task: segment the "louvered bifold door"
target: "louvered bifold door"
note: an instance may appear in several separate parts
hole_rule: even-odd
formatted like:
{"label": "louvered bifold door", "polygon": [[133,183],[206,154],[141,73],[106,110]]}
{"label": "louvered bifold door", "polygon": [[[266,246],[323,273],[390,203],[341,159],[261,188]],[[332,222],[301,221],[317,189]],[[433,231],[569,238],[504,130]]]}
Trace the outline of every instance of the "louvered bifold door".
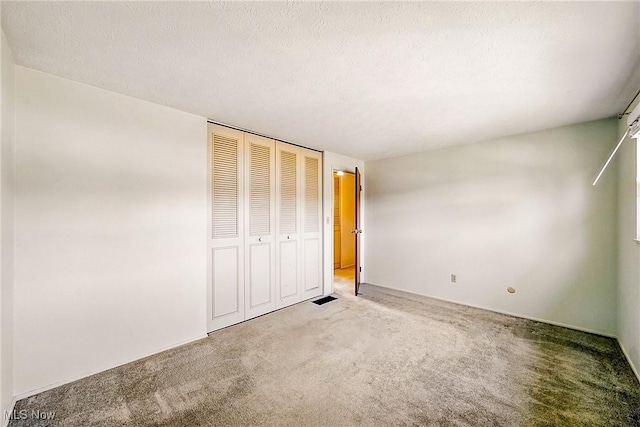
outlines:
{"label": "louvered bifold door", "polygon": [[276,142],[276,295],[278,308],[296,303],[301,300],[301,244],[300,233],[302,222],[302,190],[301,173],[299,161],[300,157],[300,149],[293,145]]}
{"label": "louvered bifold door", "polygon": [[303,210],[302,215],[303,219],[302,228],[302,299],[312,298],[322,293],[322,182],[321,176],[322,166],[322,157],[321,153],[301,148],[301,155],[300,161],[302,172],[303,187],[302,198]]}
{"label": "louvered bifold door", "polygon": [[235,130],[213,125],[208,125],[209,141],[209,172],[208,271],[208,287],[207,300],[208,316],[207,327],[209,332],[242,321],[245,317],[244,296],[244,225],[243,221],[244,197],[243,169],[244,145],[244,133]]}
{"label": "louvered bifold door", "polygon": [[245,237],[245,318],[249,319],[276,310],[275,279],[275,141],[247,133],[245,139],[246,170],[245,175],[246,184]]}

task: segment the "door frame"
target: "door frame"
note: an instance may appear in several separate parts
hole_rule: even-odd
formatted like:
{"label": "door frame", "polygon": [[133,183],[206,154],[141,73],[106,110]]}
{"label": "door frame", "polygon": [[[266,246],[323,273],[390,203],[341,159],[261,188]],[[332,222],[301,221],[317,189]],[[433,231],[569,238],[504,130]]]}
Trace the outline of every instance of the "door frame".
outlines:
{"label": "door frame", "polygon": [[[361,209],[361,217],[365,233],[361,238],[361,244],[363,248],[365,247],[366,235],[365,213],[366,209],[366,200],[364,196],[366,193],[366,182],[364,161],[329,152],[323,152],[323,208],[324,230],[324,239],[323,264],[324,278],[323,295],[329,295],[334,292],[333,283],[334,279],[333,258],[333,247],[334,243],[333,232],[333,205],[334,201],[333,188],[333,172],[340,170],[346,172],[354,173],[357,166],[361,172],[363,185]],[[363,266],[365,265],[365,260],[366,252],[363,251],[360,259]],[[364,266],[361,278],[363,282],[366,280],[366,272]]]}
{"label": "door frame", "polygon": [[[356,167],[354,166],[352,171],[348,168],[336,168],[332,169],[332,175],[331,173],[332,179],[335,172],[341,171],[345,173],[351,174],[355,176],[355,171]],[[335,289],[333,289],[333,284],[335,280],[334,273],[336,269],[332,269],[331,276],[331,293],[335,292]],[[330,256],[333,261],[334,252],[333,254],[334,248],[334,235],[332,231],[331,236],[331,244],[332,242],[331,248],[332,248]],[[332,191],[331,198],[331,206],[333,211],[334,203],[336,202],[334,197],[334,193]],[[331,229],[334,230],[334,218],[332,214],[331,219]],[[332,182],[333,184],[333,179]]]}
{"label": "door frame", "polygon": [[[353,176],[355,181],[355,173],[348,170],[342,169],[338,169],[340,170],[334,170],[333,173],[334,174],[341,171],[345,173],[343,174],[348,174]],[[336,208],[335,207],[336,200],[335,199],[335,191],[332,195],[332,207]],[[332,216],[332,224],[334,228],[334,233],[335,231],[335,216],[336,215]],[[334,243],[332,255],[335,257],[335,238],[333,242]],[[342,216],[343,212],[341,208],[340,211],[340,216]],[[332,238],[334,238],[336,234],[332,234]],[[336,180],[332,181],[333,185],[335,185],[335,181]],[[343,268],[342,263],[339,268]],[[335,270],[335,263],[334,261],[334,272]],[[341,233],[342,231],[342,223],[341,225]],[[355,225],[355,220],[354,222],[354,227]],[[342,239],[341,242],[342,244]]]}

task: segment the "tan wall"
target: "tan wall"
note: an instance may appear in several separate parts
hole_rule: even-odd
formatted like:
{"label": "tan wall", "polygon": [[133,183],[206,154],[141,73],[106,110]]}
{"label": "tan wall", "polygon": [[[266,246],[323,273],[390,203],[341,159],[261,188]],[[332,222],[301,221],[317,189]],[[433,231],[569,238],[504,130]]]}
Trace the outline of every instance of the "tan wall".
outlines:
{"label": "tan wall", "polygon": [[355,227],[355,176],[347,173],[340,178],[341,229],[341,268],[352,266],[355,264],[355,241],[354,236],[351,232]]}

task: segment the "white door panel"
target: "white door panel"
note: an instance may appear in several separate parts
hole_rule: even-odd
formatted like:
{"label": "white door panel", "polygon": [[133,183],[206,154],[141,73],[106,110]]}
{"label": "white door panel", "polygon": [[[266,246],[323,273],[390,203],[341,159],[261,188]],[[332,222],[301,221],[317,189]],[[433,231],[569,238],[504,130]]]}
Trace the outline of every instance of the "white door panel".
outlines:
{"label": "white door panel", "polygon": [[303,279],[302,292],[302,300],[312,298],[322,294],[322,271],[320,267],[322,262],[322,252],[321,248],[322,236],[322,181],[321,177],[322,165],[322,158],[321,153],[301,148],[303,175],[303,194],[302,201],[304,205],[303,216],[302,238],[303,242],[302,249],[302,275]]}
{"label": "white door panel", "polygon": [[249,291],[248,300],[249,304],[248,309],[253,310],[260,309],[261,306],[272,304],[271,291],[272,286],[271,279],[271,266],[272,260],[271,253],[272,251],[270,243],[260,243],[256,244],[251,244],[249,248],[249,260],[248,264],[249,270]]}
{"label": "white door panel", "polygon": [[321,263],[320,254],[320,239],[316,238],[312,238],[304,240],[304,263],[305,267],[304,286],[304,292],[308,294],[309,293],[321,292],[321,283],[320,267]]}
{"label": "white door panel", "polygon": [[208,125],[208,138],[209,168],[208,240],[207,306],[208,310],[207,330],[212,331],[244,320],[244,226],[243,222],[244,196],[243,170],[244,164],[244,133],[235,130],[215,125]]}
{"label": "white door panel", "polygon": [[277,223],[277,260],[276,264],[277,296],[277,306],[282,307],[299,302],[301,298],[301,248],[299,243],[302,220],[302,209],[301,196],[302,192],[300,156],[300,149],[292,145],[278,142],[276,148],[276,210],[278,218]]}
{"label": "white door panel", "polygon": [[298,265],[299,257],[298,255],[299,249],[297,241],[281,241],[279,245],[279,292],[280,298],[283,302],[291,300],[291,303],[299,302],[299,281],[298,274],[299,270]]}
{"label": "white door panel", "polygon": [[237,245],[232,247],[213,248],[212,252],[213,282],[219,284],[225,284],[225,286],[220,286],[214,287],[213,300],[214,312],[214,318],[219,319],[225,316],[234,315],[241,312],[239,293],[239,253]]}
{"label": "white door panel", "polygon": [[246,134],[245,141],[245,154],[247,165],[245,179],[248,185],[246,190],[247,206],[245,221],[246,239],[245,237],[246,253],[245,257],[247,264],[245,279],[245,318],[249,319],[275,310],[275,199],[275,141],[255,135]]}

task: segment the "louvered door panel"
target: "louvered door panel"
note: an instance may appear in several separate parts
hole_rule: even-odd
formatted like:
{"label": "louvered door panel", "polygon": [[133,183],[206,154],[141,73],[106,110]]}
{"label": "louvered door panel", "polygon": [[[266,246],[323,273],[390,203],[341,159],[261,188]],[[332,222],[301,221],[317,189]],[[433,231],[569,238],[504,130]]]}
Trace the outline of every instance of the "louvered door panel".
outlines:
{"label": "louvered door panel", "polygon": [[304,205],[302,243],[302,299],[311,298],[322,294],[322,273],[321,269],[322,257],[321,206],[322,182],[321,178],[322,162],[321,153],[301,148],[301,163],[303,171],[302,175],[304,180],[302,199]]}
{"label": "louvered door panel", "polygon": [[276,179],[277,183],[276,190],[277,198],[276,212],[277,216],[276,277],[277,306],[282,307],[299,302],[301,297],[300,291],[301,275],[301,259],[300,236],[299,232],[301,220],[301,187],[299,158],[300,154],[299,148],[291,145],[278,142],[276,148]]}
{"label": "louvered door panel", "polygon": [[259,236],[271,234],[271,207],[272,203],[271,199],[272,195],[271,189],[272,185],[272,163],[271,161],[273,148],[252,142],[250,144],[250,172],[249,227],[251,236]]}
{"label": "louvered door panel", "polygon": [[239,143],[238,139],[214,133],[213,136],[213,238],[219,238],[238,237],[238,218],[239,214],[238,209],[239,190],[238,185],[239,178],[238,174],[239,162]]}
{"label": "louvered door panel", "polygon": [[246,213],[245,224],[247,235],[245,239],[246,248],[245,257],[246,261],[245,282],[245,315],[247,319],[264,314],[276,308],[275,285],[275,154],[275,142],[269,139],[245,133],[245,153],[247,157],[247,170],[245,175],[248,183],[248,209]]}
{"label": "louvered door panel", "polygon": [[208,316],[207,327],[209,331],[230,325],[244,320],[244,270],[243,223],[242,219],[243,205],[243,154],[244,134],[235,130],[209,124],[209,201],[208,278],[207,296]]}
{"label": "louvered door panel", "polygon": [[319,217],[320,195],[319,190],[320,186],[319,173],[319,165],[320,159],[315,156],[307,155],[304,156],[305,186],[304,200],[305,206],[305,233],[313,233],[319,231],[320,218]]}
{"label": "louvered door panel", "polygon": [[279,230],[281,234],[296,234],[298,225],[297,223],[298,201],[298,188],[297,165],[298,153],[289,151],[289,147],[281,148],[279,145],[279,177],[278,181],[279,189]]}

